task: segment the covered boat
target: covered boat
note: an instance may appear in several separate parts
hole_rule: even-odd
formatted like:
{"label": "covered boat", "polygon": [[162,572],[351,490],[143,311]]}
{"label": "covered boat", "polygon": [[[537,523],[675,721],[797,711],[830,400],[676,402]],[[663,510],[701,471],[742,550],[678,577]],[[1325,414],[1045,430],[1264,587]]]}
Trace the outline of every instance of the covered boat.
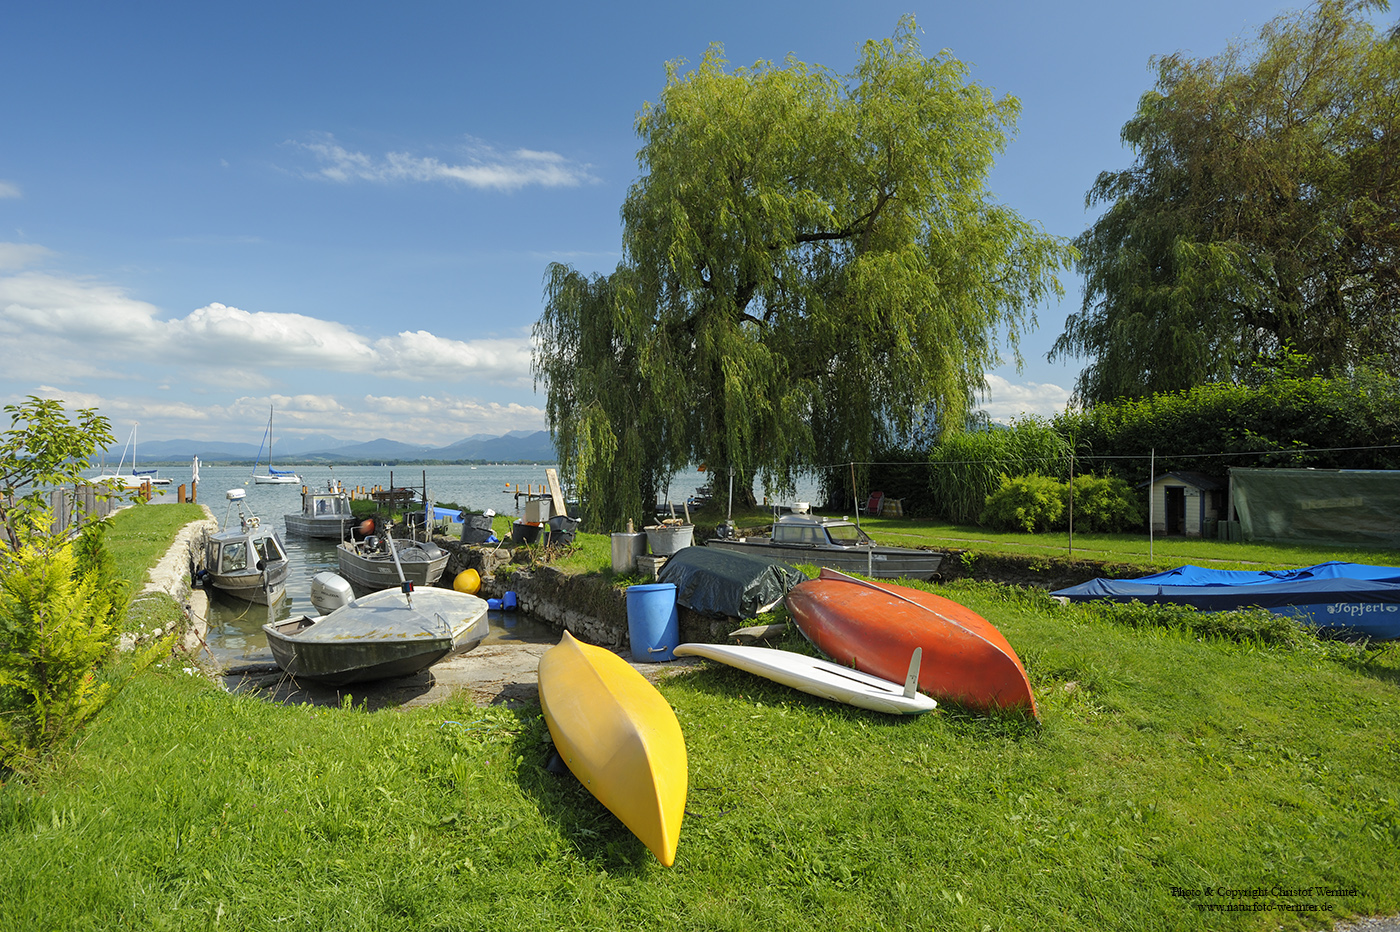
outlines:
{"label": "covered boat", "polygon": [[334,686],[417,673],[450,654],[467,652],[476,647],[488,634],[487,603],[478,597],[450,590],[436,588],[410,591],[388,590],[359,597],[323,616],[303,616],[262,626],[277,666],[293,676]]}
{"label": "covered boat", "polygon": [[809,564],[881,578],[931,579],[941,563],[942,554],[934,551],[878,545],[850,520],[795,513],[782,516],[774,523],[770,537],[715,538],[706,544],[720,549],[758,554],[793,564]]}
{"label": "covered boat", "polygon": [[869,582],[824,569],[818,579],[799,584],[787,595],[787,608],[802,634],[829,658],[888,681],[904,681],[915,649],[923,649],[918,680],[919,689],[931,696],[977,709],[1021,708],[1038,715],[1028,678],[1016,652],[995,627],[970,609],[934,594],[894,584]]}
{"label": "covered boat", "polygon": [[[218,591],[234,597],[261,604],[273,604],[283,597],[290,567],[285,548],[276,531],[261,525],[260,518],[244,510],[245,489],[237,488],[226,493],[229,504],[223,529],[207,536],[204,548],[204,568],[199,575]],[[236,526],[230,523],[230,514],[236,506],[240,520]]]}
{"label": "covered boat", "polygon": [[431,542],[395,541],[390,536],[386,533],[366,538],[362,541],[347,541],[337,545],[338,572],[360,590],[374,591],[399,586],[405,579],[418,587],[431,587],[441,578],[449,558],[449,553]]}
{"label": "covered boat", "polygon": [[1137,601],[1147,604],[1185,604],[1206,612],[1260,607],[1276,614],[1291,616],[1330,634],[1385,640],[1400,637],[1400,568],[1333,561],[1292,570],[1240,571],[1218,570],[1189,565],[1134,579],[1112,579],[1100,578],[1052,593],[1071,601],[1107,600],[1117,602]]}
{"label": "covered boat", "polygon": [[335,480],[329,480],[324,489],[302,490],[302,512],[285,515],[284,519],[288,532],[300,536],[323,539],[344,540],[348,538],[355,523],[349,493]]}
{"label": "covered boat", "polygon": [[793,586],[806,579],[805,575],[793,567],[778,560],[758,554],[706,546],[692,546],[680,549],[668,559],[657,576],[659,582],[676,584],[678,604],[698,612],[741,618],[752,618],[775,607]]}

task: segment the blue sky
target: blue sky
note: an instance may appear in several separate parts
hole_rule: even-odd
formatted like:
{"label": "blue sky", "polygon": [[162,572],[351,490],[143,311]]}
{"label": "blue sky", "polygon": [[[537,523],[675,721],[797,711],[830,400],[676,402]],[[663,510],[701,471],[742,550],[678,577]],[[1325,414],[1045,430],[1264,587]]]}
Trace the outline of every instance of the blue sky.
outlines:
{"label": "blue sky", "polygon": [[[138,420],[141,438],[259,442],[272,403],[281,435],[330,434],[352,442],[382,437],[427,444],[547,426],[529,367],[531,326],[541,313],[545,265],[556,260],[586,271],[609,272],[619,259],[621,203],[638,173],[633,119],[644,102],[658,99],[667,60],[698,62],[711,42],[721,44],[733,66],[792,56],[846,74],[865,40],[890,36],[901,14],[915,14],[926,54],[945,48],[972,66],[971,80],[1022,101],[1020,128],[990,179],[995,196],[1054,235],[1074,237],[1094,219],[1083,199],[1097,172],[1131,164],[1118,133],[1152,79],[1149,57],[1179,51],[1210,57],[1294,5],[1271,2],[899,2],[752,2],[486,5],[475,3],[10,4],[0,24],[0,346],[0,400],[9,405],[32,393],[101,409],[121,441]],[[1081,362],[1048,364],[1044,355],[1081,299],[1079,278],[1070,273],[1063,302],[1038,308],[1039,327],[1023,341],[1024,370],[1007,364],[990,373],[984,407],[995,418],[1063,409]]]}

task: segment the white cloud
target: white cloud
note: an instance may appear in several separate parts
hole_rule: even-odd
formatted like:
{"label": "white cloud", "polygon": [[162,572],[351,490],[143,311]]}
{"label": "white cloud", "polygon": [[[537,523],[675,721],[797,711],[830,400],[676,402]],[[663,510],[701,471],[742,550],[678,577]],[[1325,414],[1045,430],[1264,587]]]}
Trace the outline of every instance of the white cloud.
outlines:
{"label": "white cloud", "polygon": [[11,182],[0,180],[0,198],[21,198],[22,194],[19,187],[15,184]]}
{"label": "white cloud", "polygon": [[459,341],[421,330],[368,338],[337,322],[298,314],[251,312],[214,302],[183,317],[163,321],[156,306],[130,297],[118,286],[36,272],[0,276],[0,337],[28,350],[7,360],[7,378],[42,379],[94,377],[141,378],[157,370],[166,378],[172,366],[184,368],[186,379],[213,385],[235,385],[246,389],[271,388],[274,372],[328,372],[418,381],[490,383],[524,389],[531,385],[531,346],[527,337]]}
{"label": "white cloud", "polygon": [[28,244],[0,242],[0,271],[16,271],[36,264],[54,254],[45,247],[34,244]]}
{"label": "white cloud", "polygon": [[1025,415],[1048,417],[1065,410],[1071,394],[1069,390],[1052,383],[1041,383],[1029,382],[1015,385],[999,375],[989,374],[985,378],[984,402],[979,406],[993,421],[1004,422]]}
{"label": "white cloud", "polygon": [[378,183],[409,182],[423,183],[440,182],[457,183],[484,190],[512,191],[524,187],[573,187],[595,180],[586,165],[574,162],[557,153],[524,149],[503,153],[483,144],[473,142],[468,146],[461,164],[450,164],[430,156],[419,156],[403,152],[390,152],[382,158],[348,150],[327,136],[318,141],[290,143],[312,155],[321,166],[307,176],[343,183],[365,181]]}

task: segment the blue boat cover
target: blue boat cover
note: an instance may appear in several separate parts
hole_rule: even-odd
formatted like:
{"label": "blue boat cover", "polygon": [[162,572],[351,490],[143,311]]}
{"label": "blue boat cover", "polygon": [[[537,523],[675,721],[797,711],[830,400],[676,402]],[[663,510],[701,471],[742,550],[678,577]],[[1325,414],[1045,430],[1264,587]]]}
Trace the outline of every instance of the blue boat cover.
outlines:
{"label": "blue boat cover", "polygon": [[1335,561],[1292,570],[1252,571],[1215,570],[1189,565],[1134,579],[1097,579],[1052,593],[1073,601],[1104,600],[1120,602],[1136,601],[1148,604],[1187,604],[1203,611],[1222,611],[1260,606],[1277,614],[1292,615],[1319,628],[1358,633],[1376,639],[1400,638],[1400,568],[1349,563]]}

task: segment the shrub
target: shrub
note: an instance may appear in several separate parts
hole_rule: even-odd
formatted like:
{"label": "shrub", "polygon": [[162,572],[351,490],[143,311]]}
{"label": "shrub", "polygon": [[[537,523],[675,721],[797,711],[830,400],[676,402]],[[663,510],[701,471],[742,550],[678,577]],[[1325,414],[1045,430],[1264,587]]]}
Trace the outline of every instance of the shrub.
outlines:
{"label": "shrub", "polygon": [[[1117,533],[1141,526],[1144,522],[1143,509],[1133,489],[1123,479],[1081,475],[1072,479],[1073,497],[1073,519],[1075,528],[1084,531]],[[1067,527],[1069,516],[1068,485],[1064,485],[1067,509],[1063,522]]]}
{"label": "shrub", "polygon": [[1033,416],[1013,421],[1009,426],[948,435],[929,454],[929,494],[937,513],[951,521],[964,524],[976,521],[986,506],[989,495],[998,494],[998,483],[1007,476],[1050,475],[1068,468],[1070,448],[1069,442],[1046,422]]}
{"label": "shrub", "polygon": [[108,620],[112,605],[110,596],[96,592],[99,573],[75,573],[76,561],[72,548],[64,546],[53,552],[29,543],[13,554],[0,581],[0,769],[20,770],[75,734],[105,704],[110,688],[96,683],[96,665],[113,652],[115,630]]}
{"label": "shrub", "polygon": [[1000,488],[986,497],[985,506],[980,517],[980,523],[1004,530],[1019,530],[1030,532],[1049,530],[1059,520],[1065,509],[1064,485],[1053,478],[1034,473],[1013,478],[1004,475],[1000,476]]}

